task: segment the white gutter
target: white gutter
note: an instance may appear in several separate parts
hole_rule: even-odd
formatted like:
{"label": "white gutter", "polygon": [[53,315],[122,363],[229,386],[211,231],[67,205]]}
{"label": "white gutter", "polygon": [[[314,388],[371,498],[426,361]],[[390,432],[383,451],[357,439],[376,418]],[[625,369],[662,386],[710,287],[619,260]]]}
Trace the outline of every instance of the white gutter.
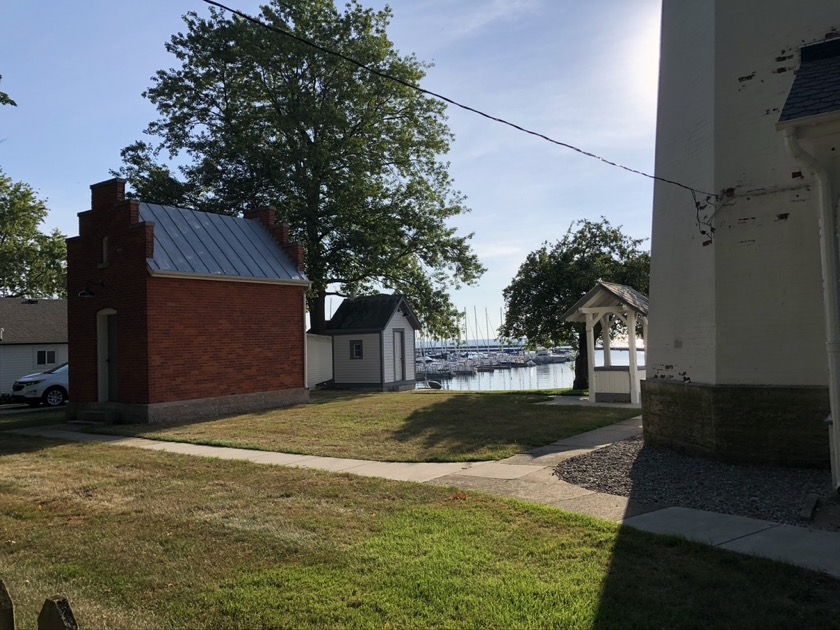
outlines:
{"label": "white gutter", "polygon": [[832,483],[835,490],[840,490],[840,380],[840,311],[838,311],[838,265],[836,216],[834,210],[835,204],[829,172],[815,157],[807,152],[799,143],[795,128],[789,127],[783,130],[786,146],[793,157],[801,164],[815,173],[817,181],[820,222],[820,247],[823,278],[823,286],[826,344],[829,374],[830,415],[829,431]]}

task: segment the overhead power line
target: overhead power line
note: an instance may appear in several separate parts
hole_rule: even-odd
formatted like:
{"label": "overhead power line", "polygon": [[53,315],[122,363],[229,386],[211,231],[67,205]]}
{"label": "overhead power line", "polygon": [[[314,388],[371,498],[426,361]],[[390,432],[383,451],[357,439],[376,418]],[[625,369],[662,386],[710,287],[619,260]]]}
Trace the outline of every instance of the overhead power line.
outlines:
{"label": "overhead power line", "polygon": [[326,54],[337,57],[366,71],[373,75],[396,83],[459,108],[561,147],[568,149],[613,167],[657,181],[673,185],[689,191],[693,194],[700,194],[710,198],[716,198],[716,194],[703,191],[677,181],[644,172],[608,159],[565,142],[552,138],[547,135],[527,128],[507,120],[487,113],[391,75],[359,61],[340,52],[323,46],[317,43],[288,31],[266,23],[252,16],[214,0],[202,0],[203,2],[227,11],[265,29],[290,38]]}

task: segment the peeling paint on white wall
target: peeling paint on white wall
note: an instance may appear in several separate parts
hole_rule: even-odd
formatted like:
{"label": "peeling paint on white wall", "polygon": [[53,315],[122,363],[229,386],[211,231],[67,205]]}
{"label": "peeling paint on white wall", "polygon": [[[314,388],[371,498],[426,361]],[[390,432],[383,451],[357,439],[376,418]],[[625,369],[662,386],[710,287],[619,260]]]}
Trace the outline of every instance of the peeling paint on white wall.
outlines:
{"label": "peeling paint on white wall", "polygon": [[648,377],[707,384],[826,385],[827,377],[824,337],[817,205],[811,176],[793,161],[775,125],[799,64],[799,46],[822,40],[840,29],[840,5],[834,0],[803,0],[794,6],[786,0],[710,0],[703,2],[664,0],[656,165],[656,174],[719,196],[711,199],[696,194],[698,205],[687,190],[657,181],[654,193],[648,365]]}

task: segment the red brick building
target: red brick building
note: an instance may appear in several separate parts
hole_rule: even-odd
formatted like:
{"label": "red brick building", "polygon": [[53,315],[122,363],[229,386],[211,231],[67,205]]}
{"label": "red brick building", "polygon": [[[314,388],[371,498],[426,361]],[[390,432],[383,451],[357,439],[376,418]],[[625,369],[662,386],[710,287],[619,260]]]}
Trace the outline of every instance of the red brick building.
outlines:
{"label": "red brick building", "polygon": [[287,227],[275,225],[273,208],[265,208],[238,218],[157,205],[125,198],[125,180],[115,179],[92,185],[92,209],[79,214],[79,236],[68,239],[68,315],[71,416],[98,416],[121,422],[149,422],[217,417],[306,401],[305,293],[310,284],[303,271],[304,255],[301,243],[289,243]]}

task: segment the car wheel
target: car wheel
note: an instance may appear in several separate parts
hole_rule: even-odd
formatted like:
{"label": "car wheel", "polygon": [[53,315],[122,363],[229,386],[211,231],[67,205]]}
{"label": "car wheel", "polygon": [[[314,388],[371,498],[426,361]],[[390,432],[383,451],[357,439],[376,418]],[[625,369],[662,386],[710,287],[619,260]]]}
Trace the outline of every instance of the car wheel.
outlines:
{"label": "car wheel", "polygon": [[51,387],[44,392],[43,397],[43,402],[48,406],[54,407],[64,404],[67,398],[67,395],[64,389],[56,386],[57,387]]}

